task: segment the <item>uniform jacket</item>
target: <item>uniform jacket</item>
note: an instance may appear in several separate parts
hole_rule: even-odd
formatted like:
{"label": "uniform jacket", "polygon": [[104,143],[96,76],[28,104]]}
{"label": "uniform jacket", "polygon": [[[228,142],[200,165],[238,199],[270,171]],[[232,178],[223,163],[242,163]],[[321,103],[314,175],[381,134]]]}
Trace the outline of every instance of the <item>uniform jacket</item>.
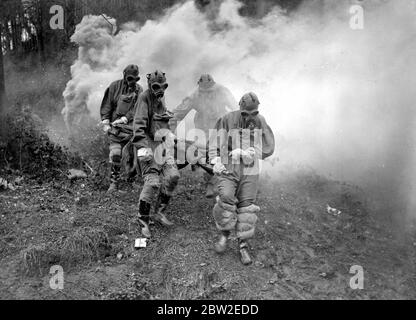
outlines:
{"label": "uniform jacket", "polygon": [[[217,121],[215,128],[217,131],[217,136],[210,137],[209,152],[209,158],[212,159],[219,156],[223,159],[228,157],[229,152],[238,147],[244,150],[250,147],[254,147],[256,151],[256,155],[258,159],[265,159],[274,153],[275,145],[274,135],[271,129],[262,115],[257,115],[254,120],[247,123],[239,111],[235,111],[225,115]],[[244,137],[243,129],[250,129],[250,139]],[[259,129],[258,136],[261,132],[261,137],[255,138],[254,137],[256,130],[254,129]]]}
{"label": "uniform jacket", "polygon": [[100,110],[101,120],[109,119],[111,123],[112,122],[124,116],[128,119],[128,123],[132,122],[134,115],[134,108],[139,95],[142,93],[143,89],[138,83],[134,91],[130,92],[128,87],[127,82],[122,79],[114,82],[106,89],[102,102]]}
{"label": "uniform jacket", "polygon": [[207,133],[209,129],[213,129],[217,120],[228,112],[236,110],[238,106],[237,102],[230,91],[225,87],[219,84],[214,84],[214,86],[207,90],[202,90],[198,88],[193,94],[183,100],[181,104],[173,110],[174,116],[173,121],[177,123],[184,119],[189,112],[193,109],[196,111],[194,122],[196,128],[203,130]]}
{"label": "uniform jacket", "polygon": [[157,138],[155,136],[160,129],[170,130],[169,122],[172,118],[172,113],[167,110],[164,99],[158,100],[151,94],[149,90],[146,90],[140,95],[136,104],[136,110],[133,123],[133,143],[137,149],[146,148],[150,148],[154,149],[161,141]]}

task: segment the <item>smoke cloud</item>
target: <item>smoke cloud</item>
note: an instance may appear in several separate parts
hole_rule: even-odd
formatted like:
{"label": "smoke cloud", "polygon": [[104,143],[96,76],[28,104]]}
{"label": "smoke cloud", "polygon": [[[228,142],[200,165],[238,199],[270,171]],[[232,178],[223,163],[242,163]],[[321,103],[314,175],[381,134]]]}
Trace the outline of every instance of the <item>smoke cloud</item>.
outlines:
{"label": "smoke cloud", "polygon": [[[169,85],[166,98],[168,107],[172,109],[187,95],[194,90],[200,73],[211,73],[216,81],[228,87],[238,99],[246,92],[253,91],[260,97],[261,111],[275,132],[277,139],[277,153],[282,163],[302,163],[341,180],[353,181],[384,197],[393,209],[414,212],[413,189],[416,176],[415,164],[415,126],[416,64],[416,12],[415,1],[398,0],[338,1],[306,1],[296,11],[287,13],[277,7],[260,20],[239,16],[240,3],[234,0],[223,1],[215,15],[200,12],[191,1],[170,8],[159,20],[149,20],[143,25],[131,23],[122,26],[120,32],[114,35],[112,26],[102,17],[92,16],[84,17],[72,38],[80,46],[78,59],[72,67],[72,77],[64,94],[66,105],[64,114],[76,113],[85,104],[93,117],[98,119],[100,102],[105,89],[112,81],[121,78],[124,67],[132,62],[139,65],[142,77],[141,84],[146,87],[144,74],[159,68],[166,72]],[[364,27],[361,31],[350,28],[350,7],[359,3],[364,9]]]}

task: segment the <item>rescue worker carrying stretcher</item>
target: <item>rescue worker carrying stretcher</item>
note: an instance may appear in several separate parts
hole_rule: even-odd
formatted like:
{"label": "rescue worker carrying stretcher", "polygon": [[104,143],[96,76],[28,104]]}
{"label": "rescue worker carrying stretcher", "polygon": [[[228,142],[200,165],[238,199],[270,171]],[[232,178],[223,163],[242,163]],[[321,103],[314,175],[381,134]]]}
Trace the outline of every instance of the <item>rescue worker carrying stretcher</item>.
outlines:
{"label": "rescue worker carrying stretcher", "polygon": [[139,74],[139,69],[137,65],[128,65],[124,70],[123,75],[123,79],[113,82],[106,90],[101,105],[100,111],[103,129],[109,136],[110,143],[109,147],[110,151],[109,159],[111,164],[110,186],[107,192],[116,191],[119,185],[121,166],[122,152],[123,147],[128,143],[132,136],[132,125],[134,114],[134,108],[139,95],[143,90],[141,86],[137,83],[140,79]]}
{"label": "rescue worker carrying stretcher", "polygon": [[148,83],[148,90],[142,93],[137,101],[136,110],[133,123],[133,137],[132,141],[137,151],[137,155],[144,183],[139,200],[139,213],[138,218],[141,228],[142,235],[147,238],[151,237],[149,225],[152,204],[156,203],[153,219],[166,226],[170,226],[174,224],[166,218],[165,212],[173,191],[177,186],[180,175],[174,159],[174,153],[175,137],[169,127],[169,122],[173,117],[172,113],[167,110],[165,103],[164,94],[168,86],[165,74],[159,70],[147,75]]}
{"label": "rescue worker carrying stretcher", "polygon": [[255,93],[246,93],[239,102],[240,110],[229,113],[218,120],[215,127],[217,132],[210,137],[209,152],[210,163],[214,166],[214,172],[218,177],[219,181],[217,202],[213,209],[213,214],[217,228],[221,234],[219,240],[215,245],[216,253],[223,253],[226,249],[228,241],[232,231],[236,230],[241,258],[241,262],[245,265],[252,263],[248,250],[247,240],[253,237],[258,214],[261,210],[255,203],[257,195],[259,180],[259,159],[265,159],[273,154],[275,146],[274,134],[266,122],[265,118],[259,114],[258,107],[260,103]]}

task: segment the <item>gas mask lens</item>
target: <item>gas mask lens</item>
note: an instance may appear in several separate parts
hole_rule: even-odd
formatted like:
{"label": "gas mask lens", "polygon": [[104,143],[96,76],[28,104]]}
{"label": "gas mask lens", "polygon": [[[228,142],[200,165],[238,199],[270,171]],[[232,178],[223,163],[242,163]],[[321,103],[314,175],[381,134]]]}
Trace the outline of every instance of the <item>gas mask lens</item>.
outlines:
{"label": "gas mask lens", "polygon": [[161,90],[162,88],[160,84],[156,83],[154,84],[152,84],[151,87],[154,92],[157,92]]}
{"label": "gas mask lens", "polygon": [[162,98],[164,96],[164,92],[166,89],[168,85],[165,83],[166,84],[153,83],[151,86],[151,88],[154,94],[157,98]]}
{"label": "gas mask lens", "polygon": [[256,110],[251,112],[247,111],[241,111],[241,114],[245,117],[256,117],[259,113],[260,112]]}
{"label": "gas mask lens", "polygon": [[132,76],[128,76],[126,79],[129,83],[132,82],[136,82],[140,79]]}

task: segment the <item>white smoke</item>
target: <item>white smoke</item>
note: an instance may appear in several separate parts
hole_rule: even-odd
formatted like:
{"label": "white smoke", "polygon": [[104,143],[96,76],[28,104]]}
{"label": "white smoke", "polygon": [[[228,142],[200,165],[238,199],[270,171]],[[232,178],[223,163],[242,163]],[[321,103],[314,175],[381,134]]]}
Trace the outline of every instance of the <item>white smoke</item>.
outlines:
{"label": "white smoke", "polygon": [[[239,15],[240,3],[235,0],[226,0],[221,5],[214,21],[196,9],[191,1],[172,7],[161,19],[148,21],[142,26],[132,23],[121,26],[122,31],[114,36],[108,23],[101,17],[90,16],[83,19],[72,39],[80,45],[79,57],[72,69],[73,78],[66,89],[66,111],[74,110],[80,102],[76,99],[85,99],[92,116],[98,119],[100,102],[105,88],[113,81],[120,78],[124,67],[131,63],[138,64],[141,70],[141,84],[145,87],[145,74],[158,68],[165,72],[170,86],[167,92],[167,104],[171,109],[196,87],[196,81],[201,73],[211,73],[216,81],[228,87],[238,100],[244,92],[253,91],[260,97],[261,111],[277,135],[277,152],[282,161],[304,163],[338,178],[372,185],[389,186],[383,191],[399,193],[409,206],[412,198],[411,188],[416,174],[414,168],[414,111],[416,72],[416,10],[413,1],[402,0],[334,1],[308,1],[295,12],[287,14],[277,7],[261,20],[253,20]],[[364,9],[364,30],[350,29],[351,4],[361,4]]]}

